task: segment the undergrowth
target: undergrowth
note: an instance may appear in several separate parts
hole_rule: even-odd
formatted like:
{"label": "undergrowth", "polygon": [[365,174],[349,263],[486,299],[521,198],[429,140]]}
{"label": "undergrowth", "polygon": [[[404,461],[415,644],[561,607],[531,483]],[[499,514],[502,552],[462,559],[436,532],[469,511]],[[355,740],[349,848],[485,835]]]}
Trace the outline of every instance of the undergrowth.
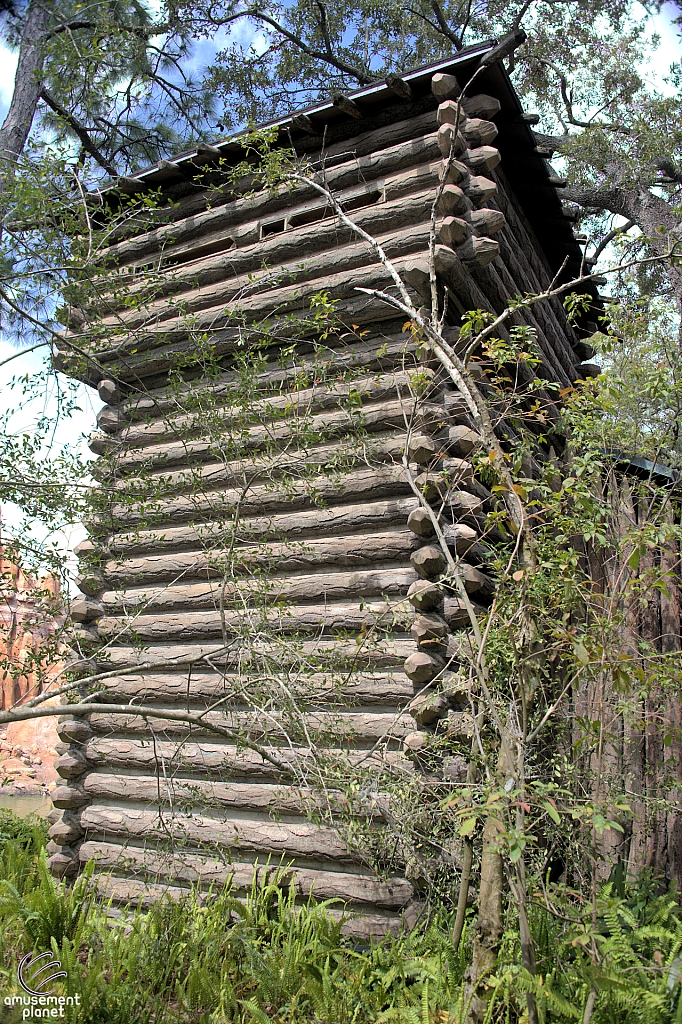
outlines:
{"label": "undergrowth", "polygon": [[[148,908],[136,907],[117,917],[93,892],[90,870],[70,887],[56,882],[47,871],[42,828],[13,824],[16,837],[2,840],[0,859],[0,1020],[21,1021],[23,1009],[5,1005],[4,996],[19,992],[15,967],[25,953],[51,950],[68,977],[48,987],[57,994],[78,996],[78,1005],[65,1006],[63,1019],[74,1024],[279,1024],[389,1024],[459,1024],[465,1013],[463,990],[470,953],[469,937],[456,952],[451,943],[452,914],[436,906],[417,930],[363,947],[343,934],[340,905],[298,900],[280,872],[262,873],[238,900],[229,886],[206,894],[190,890],[183,900],[162,899]],[[525,992],[534,991],[542,1024],[584,1021],[586,1008],[592,1004],[591,1024],[681,1024],[682,915],[675,893],[660,894],[648,878],[633,886],[605,884],[594,903],[581,903],[576,894],[556,890],[534,904],[532,924],[537,954],[537,975],[532,977],[522,969],[512,908],[496,974],[489,978],[487,1024],[523,1024],[527,1019]]]}

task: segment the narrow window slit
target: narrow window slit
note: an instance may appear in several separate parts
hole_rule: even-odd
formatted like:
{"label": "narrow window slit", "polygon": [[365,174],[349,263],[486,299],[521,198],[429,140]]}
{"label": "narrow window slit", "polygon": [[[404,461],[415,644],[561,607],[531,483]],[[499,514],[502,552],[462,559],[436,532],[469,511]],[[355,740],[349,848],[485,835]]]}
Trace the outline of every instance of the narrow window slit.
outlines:
{"label": "narrow window slit", "polygon": [[346,212],[363,208],[378,203],[382,197],[381,191],[376,190],[371,192],[361,194],[346,201],[341,200],[341,206]]}
{"label": "narrow window slit", "polygon": [[163,265],[167,266],[178,265],[199,259],[210,255],[214,255],[231,250],[237,247],[234,237],[229,237],[213,240],[184,251],[176,253],[170,252],[163,257]]}
{"label": "narrow window slit", "polygon": [[304,211],[289,218],[289,224],[290,228],[294,228],[319,221],[330,215],[331,209],[327,204],[315,208]]}
{"label": "narrow window slit", "polygon": [[[289,227],[294,228],[319,221],[333,215],[333,210],[330,203],[292,215],[289,219]],[[350,211],[373,205],[381,200],[382,195],[380,191],[362,193],[346,200],[341,199],[340,204],[345,211]]]}
{"label": "narrow window slit", "polygon": [[284,232],[286,225],[285,219],[279,220],[263,224],[261,224],[260,231],[260,235],[261,239],[273,234]]}

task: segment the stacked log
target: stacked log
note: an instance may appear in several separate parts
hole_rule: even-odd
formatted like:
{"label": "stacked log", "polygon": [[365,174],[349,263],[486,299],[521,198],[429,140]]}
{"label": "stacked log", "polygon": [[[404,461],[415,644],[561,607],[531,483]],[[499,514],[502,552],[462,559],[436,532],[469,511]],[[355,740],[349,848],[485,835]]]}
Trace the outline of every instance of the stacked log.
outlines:
{"label": "stacked log", "polygon": [[[246,888],[258,864],[282,857],[301,894],[337,897],[359,914],[366,935],[395,930],[416,905],[415,888],[403,878],[380,879],[344,841],[341,825],[316,823],[320,795],[301,782],[314,754],[275,707],[256,710],[245,687],[266,661],[286,687],[305,663],[302,721],[352,765],[390,764],[404,772],[425,771],[457,782],[473,727],[464,671],[472,656],[469,615],[483,612],[494,591],[483,535],[493,497],[475,477],[469,457],[481,444],[459,395],[384,304],[357,293],[357,285],[383,288],[392,283],[384,268],[308,186],[243,198],[222,194],[189,196],[164,213],[168,222],[114,242],[107,254],[105,309],[83,309],[78,316],[107,341],[96,354],[102,409],[91,447],[100,456],[94,474],[116,497],[90,524],[91,539],[80,546],[82,599],[74,603],[74,616],[114,699],[153,709],[142,719],[132,714],[63,720],[55,806],[63,812],[51,828],[51,868],[66,877],[92,857],[111,875],[103,886],[119,902],[231,879]],[[459,85],[451,75],[432,79],[438,110],[355,135],[351,154],[345,143],[329,147],[327,179],[362,227],[376,234],[419,302],[430,294],[428,257],[431,207],[441,184],[436,261],[438,287],[450,296],[453,315],[471,308],[495,312],[502,298],[552,277],[526,227],[521,248],[518,205],[505,184],[495,143],[498,100],[482,94],[458,103]],[[534,320],[547,375],[564,384],[574,379],[571,329],[555,310]],[[264,351],[247,420],[239,421],[240,358],[253,318],[266,319],[273,344]],[[225,455],[198,416],[182,413],[167,374],[179,368],[185,374],[182,396],[189,404],[208,387],[216,414],[239,424]],[[314,297],[324,286],[346,328],[325,337],[325,376],[316,381]],[[206,332],[219,367],[208,383],[185,367],[198,333]],[[462,599],[433,528],[439,522],[468,600]],[[152,714],[181,708],[204,717],[189,728]],[[282,358],[290,339],[296,355]]]}

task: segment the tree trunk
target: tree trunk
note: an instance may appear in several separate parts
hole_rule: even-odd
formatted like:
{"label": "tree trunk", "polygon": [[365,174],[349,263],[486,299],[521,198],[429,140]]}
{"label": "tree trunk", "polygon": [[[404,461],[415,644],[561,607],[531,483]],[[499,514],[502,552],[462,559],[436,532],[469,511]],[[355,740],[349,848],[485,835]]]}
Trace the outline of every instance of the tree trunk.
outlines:
{"label": "tree trunk", "polygon": [[475,932],[472,961],[468,970],[465,996],[466,1024],[482,1024],[488,1007],[486,995],[486,980],[493,972],[496,966],[499,946],[503,932],[503,902],[504,880],[500,833],[505,829],[501,820],[491,812],[486,821],[483,832],[478,915]]}
{"label": "tree trunk", "polygon": [[42,85],[42,73],[44,57],[44,43],[50,16],[49,5],[42,0],[32,0],[28,8],[24,23],[13,94],[9,110],[0,131],[0,226],[6,213],[7,187],[15,167],[24,149],[33,121]]}
{"label": "tree trunk", "polygon": [[[569,188],[564,191],[562,199],[574,202],[589,209],[602,209],[631,220],[641,229],[654,255],[665,256],[675,247],[678,254],[682,235],[679,218],[670,202],[652,193],[648,188],[625,189],[618,187],[602,188]],[[682,314],[682,270],[670,260],[666,260],[665,268],[678,311]],[[682,326],[679,335],[680,344],[682,348]]]}

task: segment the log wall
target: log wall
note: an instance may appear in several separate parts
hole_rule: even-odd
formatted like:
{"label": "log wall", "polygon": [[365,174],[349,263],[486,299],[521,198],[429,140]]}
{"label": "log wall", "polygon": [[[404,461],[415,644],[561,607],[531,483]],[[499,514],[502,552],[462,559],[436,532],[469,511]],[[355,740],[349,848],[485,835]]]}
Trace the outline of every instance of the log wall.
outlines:
{"label": "log wall", "polygon": [[[107,876],[106,889],[121,901],[233,878],[238,888],[250,882],[254,864],[283,860],[291,866],[301,894],[338,898],[359,916],[351,930],[380,935],[414,916],[418,896],[404,877],[379,878],[336,828],[315,819],[316,790],[301,792],[282,768],[313,756],[275,707],[255,710],[247,688],[266,662],[290,685],[304,663],[306,722],[353,763],[387,760],[412,773],[420,733],[447,726],[467,735],[467,715],[455,696],[425,714],[424,690],[451,677],[468,652],[461,603],[428,584],[444,570],[401,463],[406,445],[413,475],[450,469],[449,530],[472,598],[485,605],[494,591],[478,536],[490,498],[464,459],[476,442],[460,398],[420,353],[394,313],[355,287],[387,288],[392,283],[367,246],[345,228],[310,188],[245,197],[200,191],[178,200],[150,229],[119,235],[106,254],[112,272],[106,302],[78,314],[112,342],[95,353],[104,405],[90,446],[101,457],[96,472],[115,499],[90,525],[92,539],[81,546],[83,599],[73,604],[85,647],[90,643],[116,700],[198,713],[224,701],[204,718],[260,743],[261,751],[199,727],[153,718],[91,716],[89,723],[64,719],[51,862],[54,873],[68,875],[93,856]],[[453,331],[463,310],[501,311],[511,295],[546,288],[554,273],[510,184],[495,143],[498,100],[481,94],[468,99],[443,204],[437,259],[440,292],[447,293]],[[326,147],[326,179],[362,227],[377,237],[419,300],[425,293],[431,205],[452,137],[447,76],[439,75],[423,109]],[[198,333],[206,333],[219,368],[209,385],[232,441],[221,449],[179,405],[167,375],[191,355]],[[557,301],[518,314],[515,322],[535,327],[544,377],[565,386],[578,376],[580,343]],[[254,416],[236,432],[243,323],[266,318],[273,334],[254,383]],[[314,376],[316,333],[310,298],[327,291],[346,327],[325,337],[325,378],[300,387],[301,372]],[[229,640],[265,623],[267,639],[257,658]],[[186,399],[208,385],[184,366]],[[273,466],[272,444],[284,451]],[[359,428],[363,444],[348,439]]]}

